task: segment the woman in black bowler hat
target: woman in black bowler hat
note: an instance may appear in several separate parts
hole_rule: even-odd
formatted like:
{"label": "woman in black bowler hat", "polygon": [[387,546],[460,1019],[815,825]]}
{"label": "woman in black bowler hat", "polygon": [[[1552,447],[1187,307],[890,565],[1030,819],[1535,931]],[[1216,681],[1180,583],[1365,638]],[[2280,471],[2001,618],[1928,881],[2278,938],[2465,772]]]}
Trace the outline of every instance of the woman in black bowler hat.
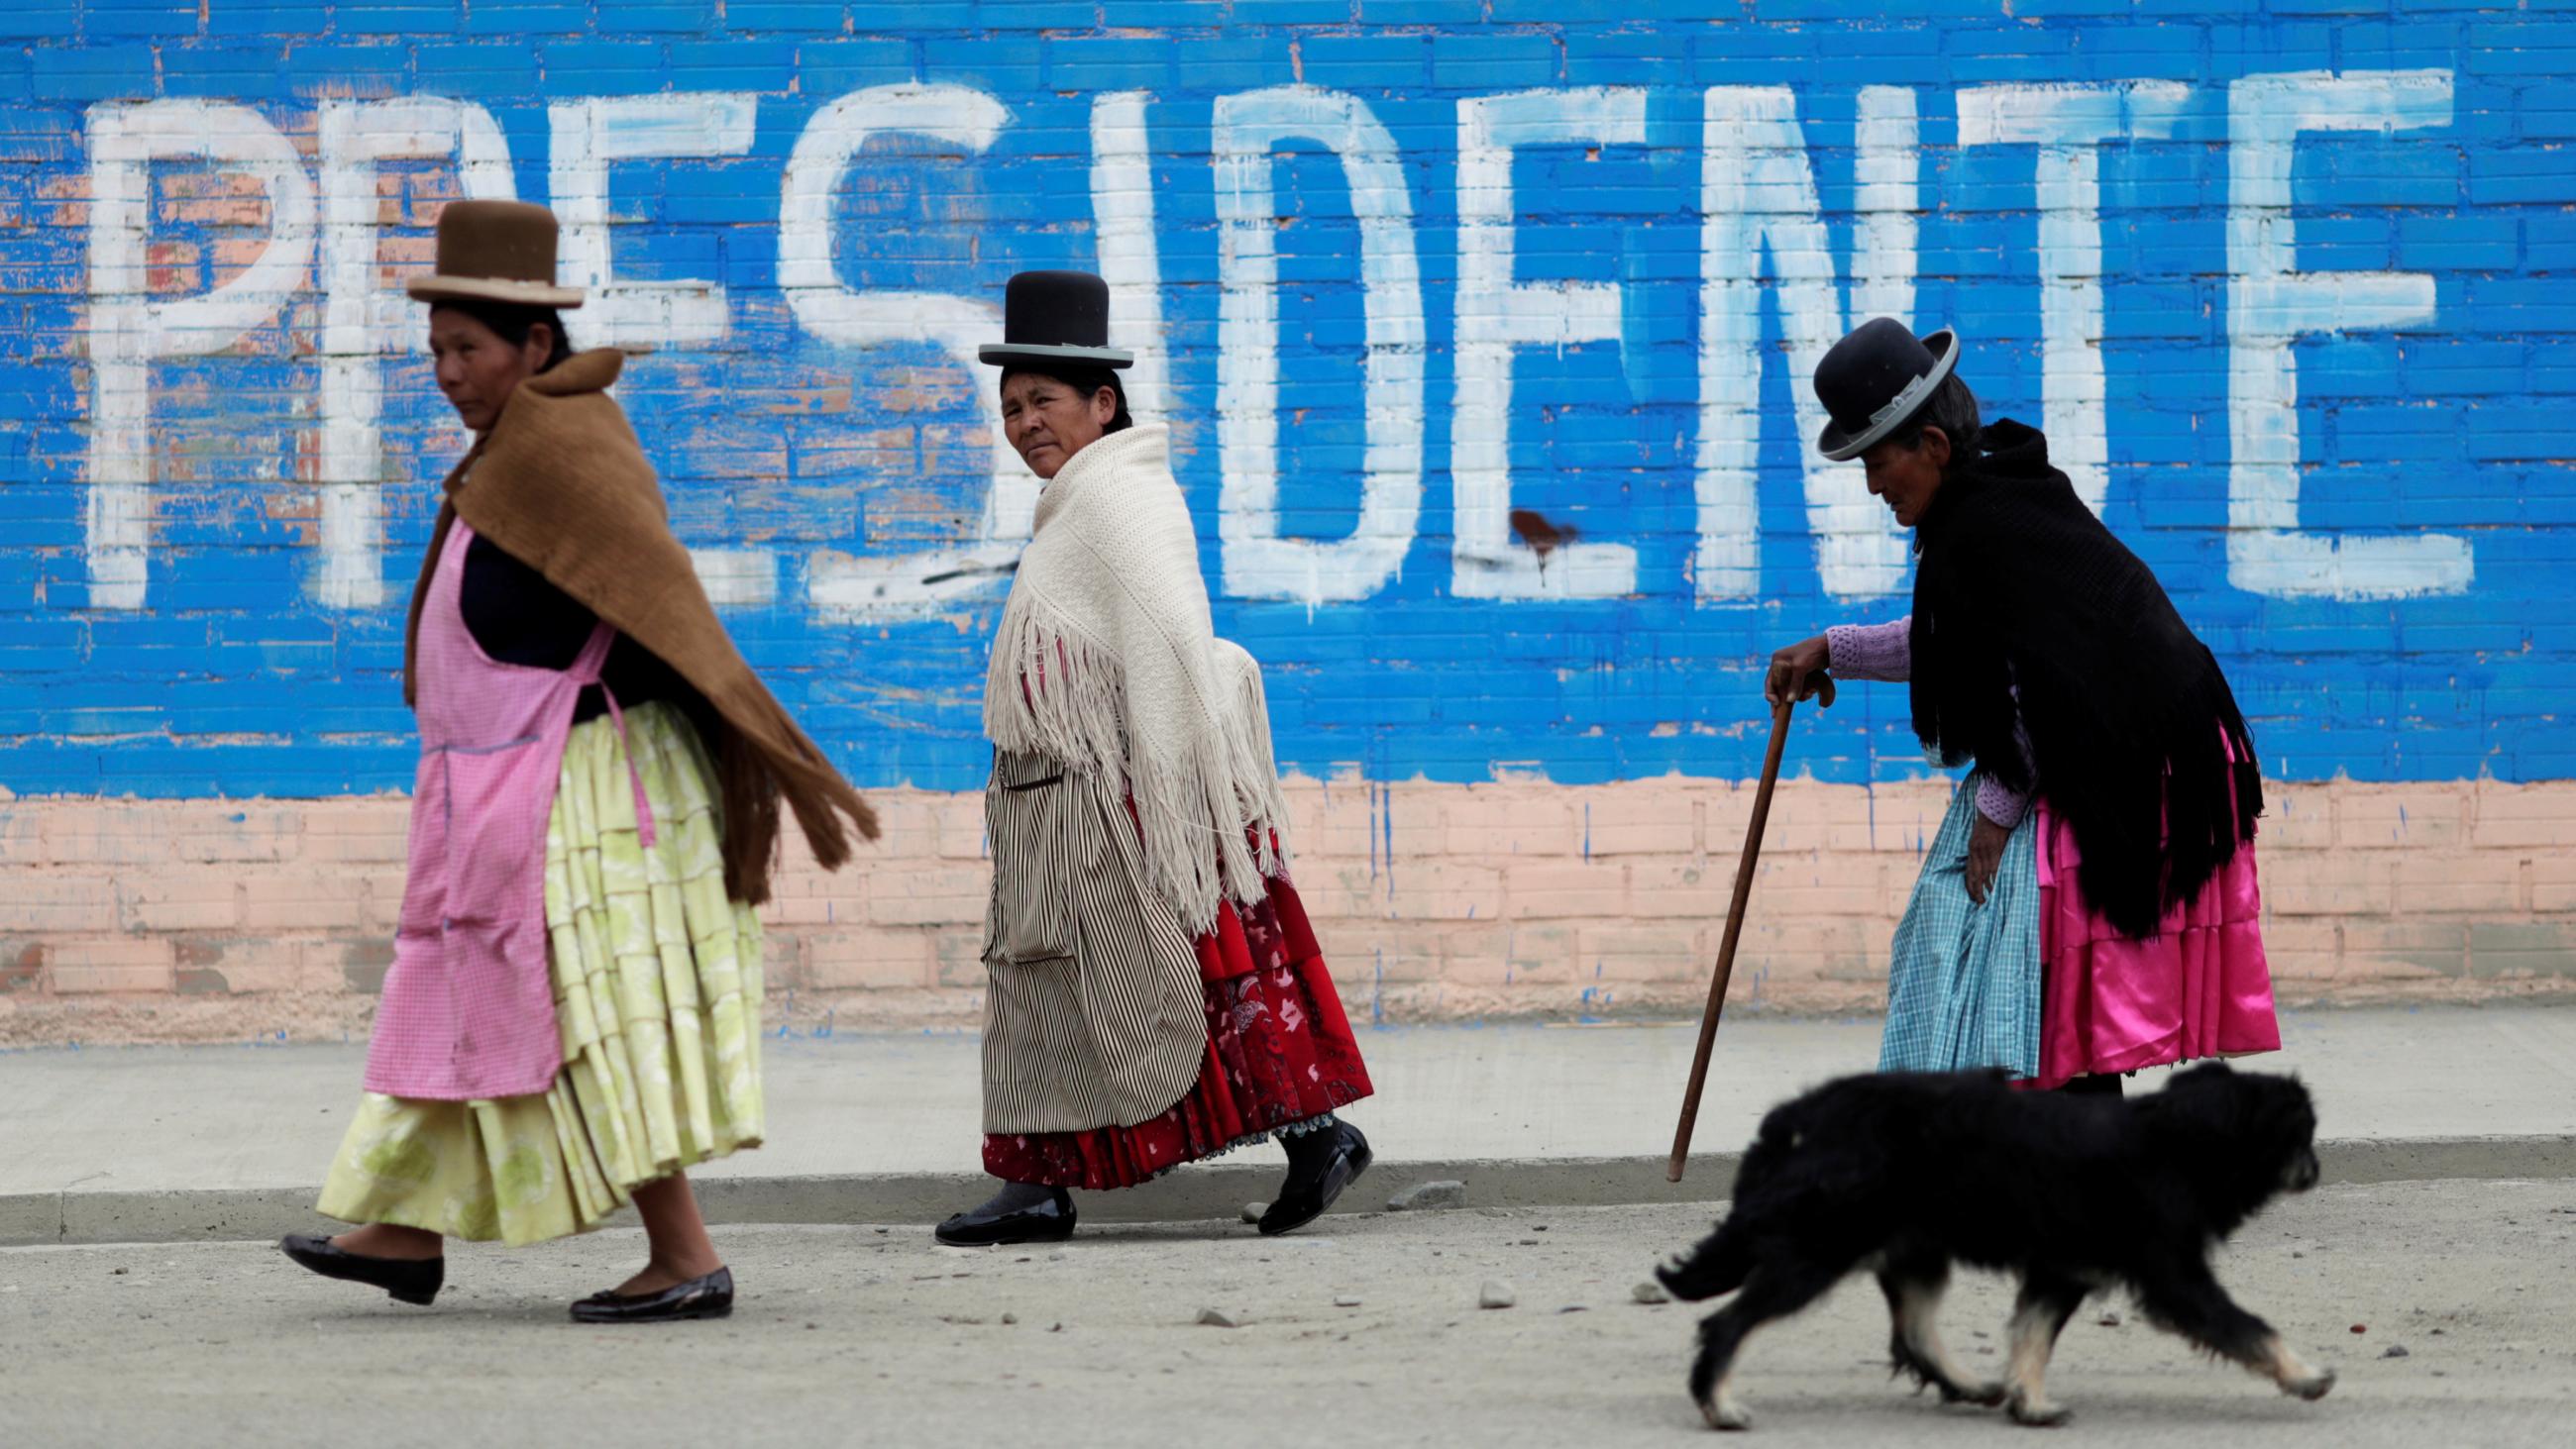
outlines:
{"label": "woman in black bowler hat", "polygon": [[1869,488],[1913,534],[1918,563],[1912,614],[1886,625],[1837,627],[1774,654],[1765,685],[1771,703],[1817,695],[1828,676],[1909,682],[1914,732],[1943,765],[1973,764],[1931,846],[1895,943],[1882,1069],[2001,1067],[2036,1085],[2118,1093],[2121,1073],[2192,1058],[2276,1050],[2280,1044],[2261,935],[2254,838],[2263,795],[2252,741],[2223,673],[2145,565],[2088,510],[2049,459],[2043,434],[2013,420],[1982,424],[1976,397],[1954,370],[1962,344],[1950,329],[1920,338],[1896,319],[1873,319],[1842,340],[1820,362],[1812,384],[1831,417],[1817,444],[1829,460],[1862,459]]}
{"label": "woman in black bowler hat", "polygon": [[1012,446],[1046,485],[998,628],[985,687],[985,727],[996,753],[986,801],[994,880],[983,951],[990,978],[983,1060],[986,1171],[1003,1182],[992,1199],[939,1225],[941,1243],[972,1245],[1064,1239],[1076,1226],[1069,1188],[1116,1189],[1274,1135],[1285,1143],[1290,1171],[1258,1228],[1284,1234],[1317,1218],[1372,1160],[1367,1139],[1336,1111],[1370,1093],[1369,1075],[1283,858],[1284,814],[1257,663],[1214,633],[1190,515],[1169,467],[1166,429],[1132,420],[1118,375],[1132,356],[1107,345],[1108,289],[1099,277],[1077,272],[1023,272],[1007,285],[1004,341],[980,351],[1000,369],[1000,421]]}

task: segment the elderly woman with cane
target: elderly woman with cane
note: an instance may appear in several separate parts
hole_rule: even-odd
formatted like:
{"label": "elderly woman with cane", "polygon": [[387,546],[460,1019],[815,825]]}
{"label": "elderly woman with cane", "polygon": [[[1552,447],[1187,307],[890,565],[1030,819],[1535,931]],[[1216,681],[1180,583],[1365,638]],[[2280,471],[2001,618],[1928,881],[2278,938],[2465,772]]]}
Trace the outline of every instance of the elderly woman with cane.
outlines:
{"label": "elderly woman with cane", "polygon": [[1069,1189],[1117,1189],[1276,1134],[1287,1148],[1288,1173],[1258,1228],[1285,1234],[1317,1218],[1372,1160],[1367,1139],[1335,1111],[1370,1094],[1368,1072],[1280,852],[1284,813],[1257,664],[1214,633],[1190,515],[1169,468],[1165,428],[1133,424],[1118,375],[1131,354],[1107,346],[1108,290],[1099,277],[1071,271],[1015,275],[1006,289],[1005,340],[980,354],[1000,368],[1001,422],[1009,442],[1045,485],[993,646],[984,695],[985,730],[996,748],[985,808],[995,876],[983,951],[990,979],[983,1053],[984,1169],[1003,1184],[990,1200],[939,1225],[938,1241],[963,1246],[1065,1239],[1077,1223]]}
{"label": "elderly woman with cane", "polygon": [[411,607],[404,680],[421,739],[395,959],[384,983],[359,1107],[328,1173],[318,1210],[360,1227],[336,1236],[290,1235],[281,1246],[299,1266],[427,1306],[444,1285],[444,1238],[530,1243],[590,1230],[631,1200],[644,1223],[650,1260],[624,1283],[570,1305],[587,1324],[709,1318],[730,1313],[735,1285],[708,1236],[684,1169],[761,1142],[762,935],[753,908],[767,900],[784,805],[827,869],[848,859],[850,829],[873,838],[874,816],[740,658],[672,532],[657,477],[609,389],[623,362],[616,351],[573,352],[561,316],[582,294],[555,285],[557,222],[542,206],[460,200],[440,215],[434,274],[409,284],[427,311],[437,382],[475,441],[450,476]]}
{"label": "elderly woman with cane", "polygon": [[1894,944],[1882,1070],[1999,1066],[2038,1086],[2118,1093],[2121,1073],[2194,1058],[2275,1050],[2280,1044],[2260,930],[2254,835],[2263,795],[2252,742],[2223,673],[2150,572],[2080,501],[2036,430],[2008,419],[1982,425],[1976,398],[1955,370],[1961,342],[1948,329],[1920,338],[1894,319],[1874,319],[1840,341],[1819,364],[1812,384],[1831,417],[1817,444],[1828,459],[1862,459],[1869,488],[1914,535],[1918,564],[1912,615],[1884,626],[1839,626],[1774,654],[1765,684],[1772,705],[1813,696],[1828,678],[1908,682],[1914,732],[1943,765],[1973,764],[1931,846]]}

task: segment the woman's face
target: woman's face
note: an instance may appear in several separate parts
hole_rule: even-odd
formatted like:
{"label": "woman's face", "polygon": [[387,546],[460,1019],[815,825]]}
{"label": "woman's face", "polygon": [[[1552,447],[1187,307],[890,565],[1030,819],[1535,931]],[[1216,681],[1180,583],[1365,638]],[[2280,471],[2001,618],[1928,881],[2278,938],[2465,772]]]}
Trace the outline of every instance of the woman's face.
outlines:
{"label": "woman's face", "polygon": [[1051,480],[1074,454],[1102,437],[1116,413],[1115,393],[1104,386],[1088,396],[1056,379],[1028,371],[1010,374],[1001,391],[1001,417],[1007,439],[1038,478]]}
{"label": "woman's face", "polygon": [[1928,509],[1941,484],[1943,471],[1951,457],[1950,440],[1939,427],[1925,426],[1916,442],[1910,446],[1892,440],[1880,442],[1863,453],[1867,490],[1887,503],[1900,527],[1915,528]]}
{"label": "woman's face", "polygon": [[467,428],[478,436],[488,432],[519,383],[541,370],[554,345],[551,327],[541,324],[531,328],[526,341],[514,347],[472,315],[453,307],[435,307],[431,313],[429,338],[438,385]]}

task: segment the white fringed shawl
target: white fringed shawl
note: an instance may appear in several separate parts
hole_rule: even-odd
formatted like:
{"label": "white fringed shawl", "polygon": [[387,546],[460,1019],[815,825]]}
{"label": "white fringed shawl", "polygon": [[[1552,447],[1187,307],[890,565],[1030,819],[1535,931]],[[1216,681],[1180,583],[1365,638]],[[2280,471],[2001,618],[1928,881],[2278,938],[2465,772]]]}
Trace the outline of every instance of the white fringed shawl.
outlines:
{"label": "white fringed shawl", "polygon": [[1167,429],[1139,425],[1094,441],[1069,460],[1043,491],[994,644],[984,694],[985,734],[998,747],[1039,753],[1125,789],[1137,806],[1148,879],[1193,934],[1214,929],[1220,899],[1249,905],[1264,898],[1263,878],[1284,868],[1271,843],[1284,829],[1284,803],[1275,769],[1259,666],[1244,649],[1215,637],[1189,510],[1169,469]]}

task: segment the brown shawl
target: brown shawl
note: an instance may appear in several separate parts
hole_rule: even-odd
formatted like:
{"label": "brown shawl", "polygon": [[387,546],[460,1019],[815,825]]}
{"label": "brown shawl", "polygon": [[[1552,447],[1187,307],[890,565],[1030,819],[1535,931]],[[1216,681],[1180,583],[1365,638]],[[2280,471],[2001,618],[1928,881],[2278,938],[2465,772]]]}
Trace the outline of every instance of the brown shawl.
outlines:
{"label": "brown shawl", "polygon": [[607,391],[623,367],[619,351],[585,351],[522,383],[492,429],[445,480],[446,493],[415,591],[407,629],[404,698],[416,704],[415,662],[422,605],[454,520],[459,517],[666,663],[705,696],[721,722],[709,746],[716,760],[724,808],[726,885],[730,897],[750,905],[767,901],[784,797],[820,865],[835,870],[850,857],[843,815],[869,840],[878,835],[875,815],[752,672],[713,611],[686,551],[671,532],[658,479],[621,409]]}

